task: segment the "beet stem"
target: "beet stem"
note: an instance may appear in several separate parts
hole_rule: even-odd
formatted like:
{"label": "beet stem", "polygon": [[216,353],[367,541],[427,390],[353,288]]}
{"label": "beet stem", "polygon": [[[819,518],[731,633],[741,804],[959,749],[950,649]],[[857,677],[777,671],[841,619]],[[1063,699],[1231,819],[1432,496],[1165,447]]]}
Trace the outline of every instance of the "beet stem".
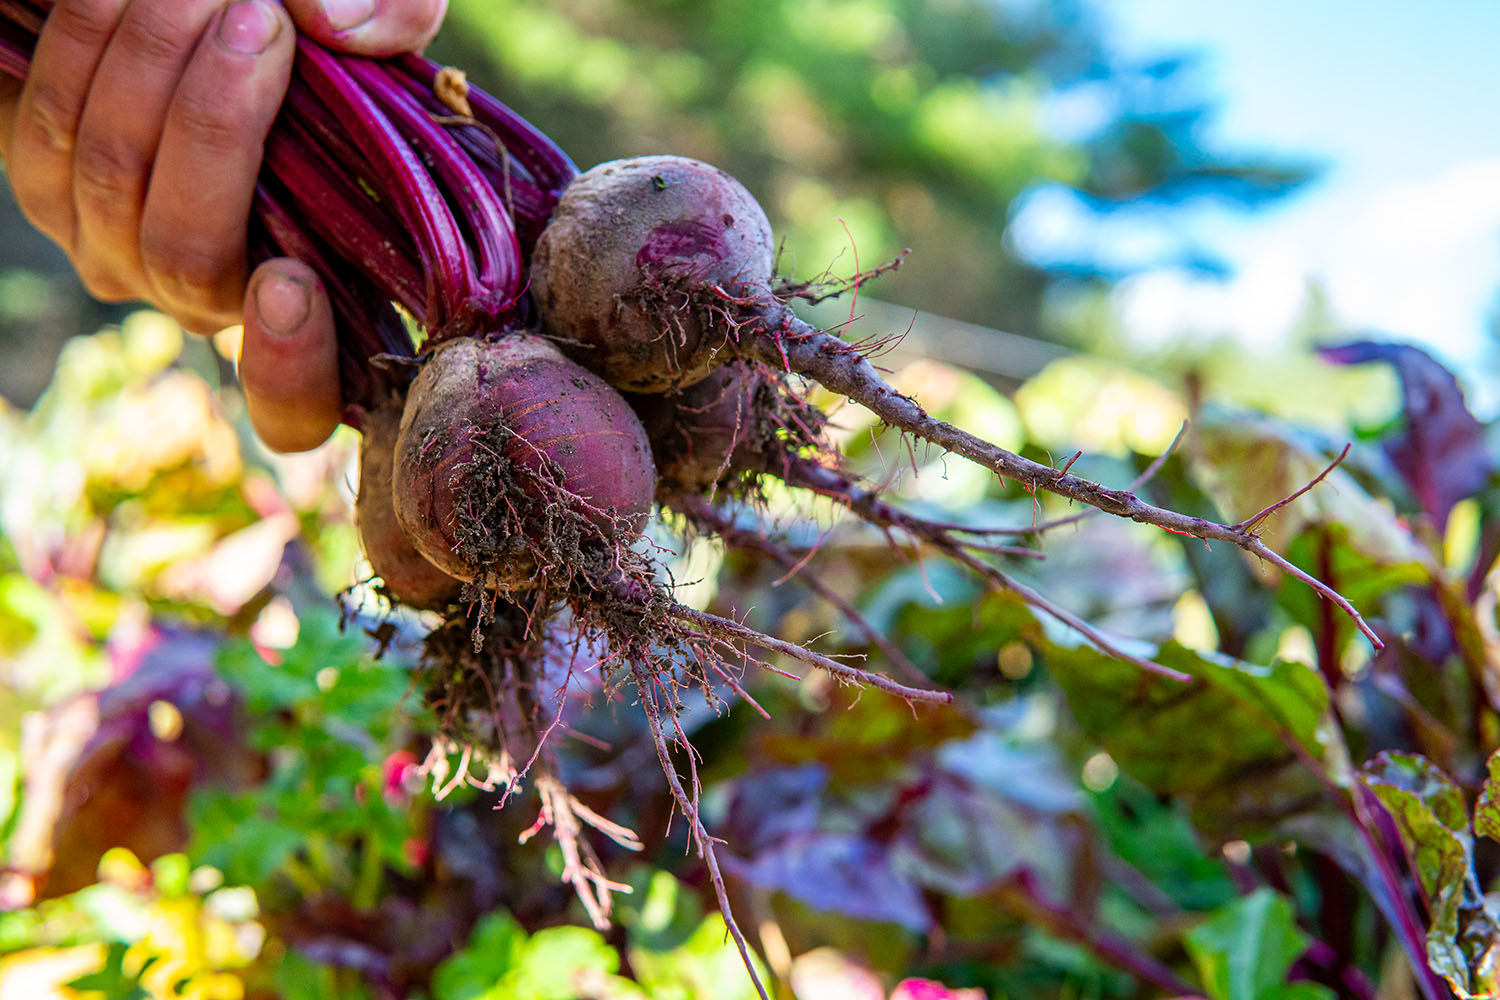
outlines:
{"label": "beet stem", "polygon": [[408,137],[430,158],[434,179],[447,186],[452,196],[450,201],[467,223],[480,256],[477,295],[494,299],[495,311],[513,301],[522,291],[523,280],[520,247],[509,215],[491,185],[459,145],[447,132],[434,123],[428,112],[419,106],[394,77],[387,65],[352,59],[347,65],[352,76],[366,86],[367,91]]}
{"label": "beet stem", "polygon": [[1173,533],[1229,542],[1280,567],[1344,611],[1378,651],[1385,645],[1346,598],[1271,550],[1254,532],[1149,505],[1129,491],[1111,489],[1021,457],[927,414],[915,401],[891,387],[862,353],[837,337],[814,328],[783,310],[767,311],[768,331],[753,337],[744,346],[756,358],[768,364],[781,364],[866,407],[888,425],[933,443],[1032,490],[1041,489],[1130,520],[1155,525]]}
{"label": "beet stem", "polygon": [[307,39],[298,38],[298,64],[305,79],[330,105],[378,174],[370,179],[391,194],[395,209],[416,238],[428,276],[427,311],[423,318],[428,328],[439,328],[459,313],[475,291],[472,258],[456,220],[411,146],[372,98],[360,86],[345,64],[357,62],[354,56],[341,59]]}
{"label": "beet stem", "polygon": [[343,259],[360,268],[386,296],[417,315],[423,311],[426,300],[424,277],[416,263],[416,246],[408,239],[391,239],[387,234],[403,234],[403,226],[385,212],[385,207],[367,196],[340,171],[330,171],[309,144],[312,140],[300,121],[292,120],[272,132],[266,144],[265,163],[302,210],[300,214],[308,227],[316,231]]}
{"label": "beet stem", "polygon": [[[470,88],[467,96],[477,121],[487,126],[503,139],[510,153],[523,163],[537,180],[555,193],[560,191],[579,173],[576,165],[551,139],[493,96],[477,88]],[[396,63],[410,76],[430,89],[440,66],[420,56],[408,54],[397,59]]]}

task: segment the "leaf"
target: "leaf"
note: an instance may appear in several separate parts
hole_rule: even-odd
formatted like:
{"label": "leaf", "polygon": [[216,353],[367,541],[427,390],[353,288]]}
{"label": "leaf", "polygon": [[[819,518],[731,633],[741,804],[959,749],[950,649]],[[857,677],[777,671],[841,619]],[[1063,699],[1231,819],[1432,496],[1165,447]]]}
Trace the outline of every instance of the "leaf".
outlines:
{"label": "leaf", "polygon": [[1187,933],[1184,943],[1212,1000],[1284,1000],[1333,996],[1326,988],[1307,983],[1288,984],[1285,979],[1293,963],[1306,949],[1311,939],[1296,926],[1291,902],[1266,887],[1221,906],[1210,919]]}
{"label": "leaf", "polygon": [[[758,996],[753,982],[747,974],[737,947],[729,936],[722,915],[712,914],[702,920],[690,938],[669,952],[631,947],[629,953],[632,972],[640,987],[659,1000],[754,1000]],[[757,962],[757,973],[764,982],[768,978],[766,969]]]}
{"label": "leaf", "polygon": [[750,854],[771,846],[782,839],[815,829],[828,783],[828,769],[820,764],[806,764],[801,766],[760,770],[742,784],[736,783],[726,825],[733,833],[733,843],[740,852]]}
{"label": "leaf", "polygon": [[632,984],[613,975],[619,969],[619,957],[597,932],[586,927],[559,926],[540,930],[525,943],[515,968],[484,995],[484,1000],[573,1000],[577,997],[606,995],[619,1000],[645,1000],[645,994]]}
{"label": "leaf", "polygon": [[1430,918],[1425,947],[1431,967],[1447,979],[1461,997],[1492,996],[1500,991],[1500,972],[1495,962],[1500,953],[1500,926],[1488,906],[1473,869],[1473,844],[1463,794],[1446,775],[1424,758],[1411,754],[1383,753],[1363,767],[1359,780],[1376,795],[1395,823],[1417,879],[1428,902]]}
{"label": "leaf", "polygon": [[782,841],[745,862],[725,857],[726,867],[731,867],[739,877],[762,889],[780,891],[815,909],[840,913],[858,920],[893,923],[916,932],[926,932],[932,925],[932,917],[916,886],[892,865],[892,856],[884,846],[860,836],[827,833],[814,833]]}
{"label": "leaf", "polygon": [[[1174,536],[1197,590],[1201,593],[1211,613],[1218,636],[1220,651],[1233,656],[1243,656],[1252,637],[1266,627],[1273,600],[1236,549],[1230,546],[1205,546],[1199,538],[1188,536]],[[1188,515],[1219,521],[1220,513],[1188,475],[1187,460],[1179,453],[1170,456],[1144,488],[1151,503]],[[1137,460],[1137,472],[1144,472],[1149,461],[1142,455]]]}
{"label": "leaf", "polygon": [[150,1000],[152,994],[142,986],[141,980],[150,971],[150,967],[159,960],[160,956],[153,955],[146,958],[132,974],[125,971],[126,959],[130,946],[122,942],[114,942],[109,945],[103,968],[65,984],[72,990],[87,991],[98,991],[112,1000]]}
{"label": "leaf", "polygon": [[435,1000],[477,1000],[499,980],[517,966],[526,940],[525,932],[513,917],[502,911],[496,911],[484,917],[475,928],[467,945],[442,962],[434,972],[432,987]]}
{"label": "leaf", "polygon": [[1500,750],[1490,754],[1487,764],[1488,773],[1481,790],[1474,812],[1474,830],[1477,834],[1500,842]]}
{"label": "leaf", "polygon": [[1048,664],[1066,696],[1074,718],[1088,737],[1102,746],[1122,769],[1157,793],[1179,796],[1191,805],[1197,827],[1208,837],[1245,837],[1269,830],[1286,817],[1325,805],[1324,783],[1308,766],[1321,767],[1327,780],[1339,783],[1347,779],[1346,751],[1326,717],[1330,696],[1319,672],[1301,663],[1280,660],[1268,667],[1197,653],[1169,642],[1153,658],[1194,678],[1187,686],[1152,674],[1087,647],[1049,646]]}
{"label": "leaf", "polygon": [[1185,811],[1174,800],[1164,800],[1124,774],[1094,798],[1095,820],[1109,852],[1147,877],[1180,906],[1189,910],[1208,910],[1233,898],[1238,893],[1217,851],[1206,852]]}
{"label": "leaf", "polygon": [[1318,352],[1327,360],[1340,364],[1383,362],[1393,365],[1402,383],[1406,426],[1402,432],[1388,437],[1381,443],[1384,451],[1441,535],[1454,504],[1484,488],[1494,467],[1481,424],[1469,411],[1455,376],[1425,351],[1409,345],[1361,341],[1321,348]]}
{"label": "leaf", "polygon": [[[923,778],[919,791],[908,791],[898,817],[901,826],[890,848],[895,868],[923,887],[956,897],[980,895],[1024,874],[1055,898],[1079,899],[1088,896],[1084,886],[1095,873],[1094,838],[1083,822],[1081,798],[1076,797],[1040,808],[995,788],[986,788],[959,775],[936,770]],[[1006,755],[1003,760],[1018,765],[1016,776],[1026,774],[1028,758],[1019,752]],[[995,742],[964,742],[955,749],[992,748]],[[1042,754],[1036,754],[1037,771],[1046,761]]]}
{"label": "leaf", "polygon": [[[1197,429],[1197,446],[1193,452],[1195,474],[1224,517],[1231,520],[1247,518],[1303,488],[1328,466],[1337,450],[1330,451],[1306,435],[1268,419],[1257,419],[1240,414],[1210,416]],[[1401,581],[1422,581],[1431,575],[1431,559],[1381,500],[1371,496],[1344,468],[1335,468],[1324,480],[1290,504],[1272,514],[1256,528],[1271,549],[1285,553],[1292,540],[1312,525],[1339,526],[1348,544],[1370,567],[1401,568]]]}

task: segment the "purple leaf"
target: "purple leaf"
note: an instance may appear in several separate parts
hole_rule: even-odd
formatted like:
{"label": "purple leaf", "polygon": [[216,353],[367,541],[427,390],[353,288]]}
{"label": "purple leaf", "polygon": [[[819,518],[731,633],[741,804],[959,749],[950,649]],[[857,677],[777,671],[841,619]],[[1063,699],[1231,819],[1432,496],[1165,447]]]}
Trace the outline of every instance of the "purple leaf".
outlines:
{"label": "purple leaf", "polygon": [[829,777],[826,768],[817,763],[762,771],[736,784],[728,815],[728,825],[732,841],[740,850],[753,855],[781,840],[814,832],[818,828],[823,796]]}
{"label": "purple leaf", "polygon": [[933,919],[917,888],[892,866],[889,852],[880,844],[858,836],[817,834],[789,839],[747,861],[725,858],[726,864],[742,879],[762,889],[781,891],[814,909],[835,912],[860,920],[893,923],[921,934],[931,928]]}
{"label": "purple leaf", "polygon": [[23,750],[26,795],[9,844],[12,866],[30,876],[39,897],[65,895],[93,882],[100,857],[111,847],[125,846],[144,862],[183,848],[187,835],[184,812],[188,792],[197,784],[214,781],[240,787],[259,778],[262,760],[242,740],[237,698],[215,670],[214,659],[223,640],[207,633],[155,625],[111,649],[116,682],[100,691],[84,692],[40,714]]}
{"label": "purple leaf", "polygon": [[1361,341],[1320,348],[1319,353],[1333,364],[1356,364],[1380,361],[1393,365],[1402,382],[1407,426],[1403,433],[1385,438],[1383,449],[1440,533],[1454,505],[1485,486],[1494,464],[1485,445],[1482,426],[1468,410],[1455,376],[1423,350],[1409,345]]}

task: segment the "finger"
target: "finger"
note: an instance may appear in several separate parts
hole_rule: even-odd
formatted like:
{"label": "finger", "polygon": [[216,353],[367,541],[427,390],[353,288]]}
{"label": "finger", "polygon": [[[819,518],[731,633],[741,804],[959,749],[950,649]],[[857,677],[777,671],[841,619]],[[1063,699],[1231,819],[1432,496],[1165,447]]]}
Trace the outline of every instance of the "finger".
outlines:
{"label": "finger", "polygon": [[365,55],[380,57],[422,50],[436,33],[446,12],[447,0],[284,0],[286,6],[301,31],[330,48]]}
{"label": "finger", "polygon": [[42,28],[21,95],[14,128],[9,134],[6,157],[9,180],[19,206],[29,221],[70,253],[74,242],[75,220],[72,195],[72,159],[78,126],[84,110],[89,84],[128,0],[58,0]]}
{"label": "finger", "polygon": [[252,424],[260,438],[273,450],[285,452],[310,450],[325,441],[340,421],[341,407],[334,320],[331,306],[314,272],[300,261],[282,258],[264,262],[252,277],[244,308],[244,334],[239,365],[239,374]]}
{"label": "finger", "polygon": [[147,190],[169,106],[191,56],[222,0],[132,0],[119,22],[97,68],[77,131],[73,159],[73,197],[76,226],[72,260],[86,288],[121,291],[131,297],[154,298],[141,257],[140,235]]}
{"label": "finger", "polygon": [[155,300],[190,328],[206,332],[239,321],[245,291],[247,226],[264,143],[288,84],[295,48],[295,31],[284,10],[273,0],[239,0],[227,6],[198,43],[168,106],[140,226],[139,249]]}

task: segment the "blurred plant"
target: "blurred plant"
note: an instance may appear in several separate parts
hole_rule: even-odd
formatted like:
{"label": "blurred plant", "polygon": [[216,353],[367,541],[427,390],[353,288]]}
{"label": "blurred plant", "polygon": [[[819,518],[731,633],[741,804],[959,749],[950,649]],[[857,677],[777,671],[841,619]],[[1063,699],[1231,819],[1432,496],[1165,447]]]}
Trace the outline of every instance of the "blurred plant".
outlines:
{"label": "blurred plant", "polygon": [[[1373,657],[1334,610],[1235,553],[1075,511],[910,452],[896,474],[886,434],[850,423],[851,454],[913,508],[947,519],[1011,524],[1048,556],[1006,566],[1019,580],[1061,595],[1121,645],[1192,677],[1185,685],[1110,658],[992,582],[912,549],[870,545],[823,504],[804,509],[775,494],[734,518],[792,543],[793,572],[750,548],[696,557],[719,572],[703,603],[806,642],[841,629],[843,612],[794,584],[809,574],[841,592],[914,667],[959,693],[956,708],[918,710],[812,676],[751,687],[769,722],[736,698],[722,711],[690,704],[678,720],[695,743],[708,823],[725,841],[725,867],[769,976],[787,996],[925,997],[1200,994],[1219,1000],[1493,993],[1500,920],[1494,905],[1500,726],[1493,435],[1470,415],[1454,381],[1415,350],[1357,343],[1327,350],[1335,361],[1391,363],[1407,388],[1402,413],[1355,433],[1356,445],[1314,492],[1262,519],[1267,538],[1350,595],[1388,643]],[[500,789],[460,747],[432,745],[411,619],[383,618],[358,583],[342,610],[324,594],[353,584],[345,503],[336,492],[346,441],[298,467],[240,447],[237,400],[159,319],[147,316],[70,347],[51,390],[31,415],[0,418],[0,451],[24,475],[0,484],[0,684],[3,983],[68,983],[118,996],[720,997],[747,985],[719,918],[703,916],[709,876],[691,854],[638,709],[584,684],[551,738],[561,776],[586,810],[637,831],[640,844],[601,844],[602,869],[634,889],[609,933],[582,929],[557,846],[534,837],[538,803],[522,785],[497,812]],[[1166,455],[1134,454],[1125,443],[1161,440],[1182,405],[1148,380],[1094,371],[1132,425],[1074,467],[1215,519],[1253,517],[1325,470],[1343,445],[1267,416],[1198,409],[1190,432]],[[924,404],[940,416],[962,407],[1044,459],[1038,437],[1104,430],[1106,406],[1067,409],[1071,379],[1047,374],[1010,403],[940,366],[923,365]],[[119,421],[158,421],[151,448],[114,447]],[[867,630],[844,630],[831,652],[873,655]]]}

